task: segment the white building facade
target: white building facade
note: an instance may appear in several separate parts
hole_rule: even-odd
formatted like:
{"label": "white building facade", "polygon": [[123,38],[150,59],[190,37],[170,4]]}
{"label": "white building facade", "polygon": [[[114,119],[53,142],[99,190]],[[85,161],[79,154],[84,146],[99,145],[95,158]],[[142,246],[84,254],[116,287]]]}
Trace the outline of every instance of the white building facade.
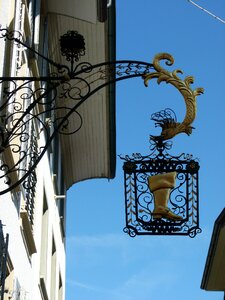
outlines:
{"label": "white building facade", "polygon": [[[0,250],[1,300],[15,299],[26,300],[65,300],[65,283],[66,253],[65,248],[66,192],[71,185],[81,180],[100,177],[113,178],[115,174],[115,92],[112,88],[106,87],[97,93],[89,103],[80,108],[79,114],[85,114],[85,122],[81,129],[74,135],[65,136],[56,135],[35,169],[31,171],[28,177],[13,189],[0,195],[0,212],[1,230],[7,243],[7,259],[4,260],[4,251]],[[21,33],[23,43],[54,61],[65,64],[65,59],[60,56],[59,38],[69,30],[81,31],[84,36],[87,54],[84,60],[94,63],[115,59],[115,6],[113,1],[80,0],[0,0],[0,18],[1,28]],[[39,58],[18,43],[0,38],[0,77],[37,77],[41,74],[48,75],[49,67],[43,59]],[[42,125],[34,120],[28,120],[25,127],[21,126],[20,131],[26,127],[29,138],[25,142],[14,136],[14,141],[7,151],[2,151],[1,158],[0,175],[5,172],[4,163],[9,167],[24,163],[20,158],[23,153],[27,154],[25,162],[28,166],[32,159],[40,149],[46,145],[46,135],[42,129]],[[18,92],[13,96],[27,101],[30,105],[37,95],[28,96],[27,92]],[[10,173],[9,177],[14,182],[18,181],[23,175],[22,167],[19,171]],[[26,91],[41,88],[44,83],[37,80],[30,85]],[[4,103],[5,85],[1,80],[0,97],[0,104]],[[4,119],[11,110],[16,111],[16,105],[8,105],[4,108]],[[13,118],[6,124],[8,133],[15,122]],[[0,186],[5,184],[4,179],[1,175]],[[20,151],[14,151],[14,145],[19,147]],[[45,123],[49,116],[43,114]],[[13,88],[11,84],[7,89]],[[0,119],[3,117],[1,112]]]}

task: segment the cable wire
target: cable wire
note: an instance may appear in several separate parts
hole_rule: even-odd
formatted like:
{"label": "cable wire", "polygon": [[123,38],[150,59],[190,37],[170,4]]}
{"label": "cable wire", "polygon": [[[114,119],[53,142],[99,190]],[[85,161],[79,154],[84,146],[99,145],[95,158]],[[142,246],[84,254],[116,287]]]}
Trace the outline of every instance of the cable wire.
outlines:
{"label": "cable wire", "polygon": [[219,17],[209,11],[197,4],[193,1],[191,0],[187,0],[187,1],[203,11],[211,16],[224,24],[225,24],[225,21]]}

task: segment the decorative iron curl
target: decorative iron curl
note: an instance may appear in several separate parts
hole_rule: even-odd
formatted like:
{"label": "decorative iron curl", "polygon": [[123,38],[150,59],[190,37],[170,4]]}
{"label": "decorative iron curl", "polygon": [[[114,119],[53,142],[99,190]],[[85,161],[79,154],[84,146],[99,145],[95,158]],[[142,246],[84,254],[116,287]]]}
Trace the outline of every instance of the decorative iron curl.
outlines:
{"label": "decorative iron curl", "polygon": [[[60,117],[58,115],[54,122],[52,122],[55,132],[56,130],[59,134],[66,135],[70,135],[74,134],[80,130],[83,124],[83,119],[81,114],[77,111],[76,110],[71,113],[71,109],[67,108],[64,108],[63,110],[64,112],[68,111],[70,113],[65,113],[65,115]],[[55,109],[57,115],[57,110],[61,111],[62,107]]]}
{"label": "decorative iron curl", "polygon": [[0,27],[0,38],[4,38],[5,42],[6,40],[13,41],[14,41],[18,43],[19,44],[23,43],[22,42],[23,36],[21,32],[19,31],[14,30],[12,31],[6,28],[1,28],[1,24]]}
{"label": "decorative iron curl", "polygon": [[80,62],[82,63],[78,63],[75,67],[73,72],[72,75],[75,74],[77,74],[79,72],[83,73],[81,74],[87,73],[91,73],[93,69],[93,65],[91,63],[87,62]]}
{"label": "decorative iron curl", "polygon": [[148,86],[148,81],[154,78],[157,78],[157,82],[159,85],[163,81],[172,85],[180,92],[184,99],[186,106],[186,114],[184,120],[180,123],[169,118],[167,123],[165,119],[157,124],[162,127],[161,135],[154,138],[159,139],[167,140],[172,138],[178,134],[183,132],[190,136],[192,132],[193,127],[191,125],[195,119],[197,110],[196,97],[204,92],[204,88],[197,88],[194,90],[192,90],[190,85],[194,83],[194,79],[193,76],[188,76],[183,80],[178,77],[177,73],[184,74],[180,69],[170,72],[164,69],[160,64],[160,60],[166,60],[166,65],[171,66],[174,62],[173,56],[167,53],[160,53],[155,56],[153,60],[153,64],[155,71],[148,74],[144,74],[143,77],[145,86]]}
{"label": "decorative iron curl", "polygon": [[128,235],[131,237],[135,237],[136,235],[136,231],[134,229],[127,227],[126,227],[123,229],[124,233],[130,234]]}
{"label": "decorative iron curl", "polygon": [[188,231],[189,237],[194,238],[196,235],[201,233],[202,231],[202,229],[196,226],[197,227],[193,228],[192,229]]}

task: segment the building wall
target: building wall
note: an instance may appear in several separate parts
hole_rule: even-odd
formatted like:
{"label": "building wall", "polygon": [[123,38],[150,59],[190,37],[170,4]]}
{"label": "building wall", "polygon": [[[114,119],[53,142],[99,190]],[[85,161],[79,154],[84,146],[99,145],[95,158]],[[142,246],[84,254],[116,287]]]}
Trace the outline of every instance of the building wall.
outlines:
{"label": "building wall", "polygon": [[[63,215],[59,208],[59,202],[65,201],[63,194],[55,198],[57,191],[50,161],[50,154],[46,153],[35,171],[28,180],[38,180],[33,188],[29,190],[20,186],[13,191],[0,196],[0,219],[3,225],[3,232],[9,234],[8,259],[8,271],[6,280],[4,300],[9,299],[37,300],[42,299],[57,300],[61,300],[65,299],[65,255],[64,232],[62,219]],[[33,22],[38,19],[38,13],[35,19],[32,13],[32,1],[22,0],[0,0],[0,21],[3,28],[7,28],[21,30],[25,39],[32,40],[32,32],[38,35],[39,29],[36,25],[35,31],[33,31]],[[0,65],[0,76],[4,76],[8,75],[13,76],[32,76],[32,71],[28,56],[22,48],[18,48],[15,44],[10,50],[5,47],[5,42],[1,38]],[[45,144],[45,137],[43,132],[39,135],[36,134],[36,140],[38,147]],[[28,194],[32,205],[31,209],[27,207]],[[5,156],[0,158],[8,160]],[[0,185],[5,183],[0,180]]]}
{"label": "building wall", "polygon": [[[111,167],[111,142],[108,135],[115,131],[110,120],[114,118],[114,91],[109,98],[109,93],[103,90],[92,96],[92,100],[88,107],[84,105],[83,115],[86,121],[83,131],[79,132],[69,140],[67,148],[73,154],[71,157],[64,154],[64,164],[62,168],[62,149],[59,143],[63,140],[56,136],[51,145],[39,163],[36,169],[32,171],[23,183],[12,191],[0,196],[0,220],[3,225],[3,232],[9,234],[9,240],[5,294],[4,300],[10,299],[25,300],[65,300],[65,209],[66,205],[64,169],[68,180],[67,188],[75,182],[88,178],[104,177],[111,178],[116,166]],[[109,48],[115,49],[115,43],[110,44],[109,39],[108,24],[105,20],[106,6],[106,1],[88,0],[81,1],[67,0],[63,1],[43,0],[0,0],[0,22],[3,28],[19,31],[22,35],[23,42],[46,56],[50,52],[50,58],[59,63],[63,63],[58,45],[59,37],[69,30],[81,30],[85,37],[86,46],[88,55],[84,59],[94,64],[109,60]],[[47,62],[37,57],[22,46],[0,38],[0,76],[31,76],[48,75]],[[45,135],[48,131],[52,134],[48,121],[49,115],[42,111],[38,116],[43,118],[39,125],[32,118],[25,122],[25,131],[29,136],[28,141],[22,141],[14,134],[14,143],[24,146],[20,150],[26,153],[25,170],[38,150],[46,144]],[[0,155],[0,187],[5,184],[1,176],[4,172],[1,168],[1,164],[5,162],[9,167],[21,157],[21,152],[12,152],[12,148],[7,147],[8,151]],[[22,106],[24,112],[34,100],[38,93],[34,93],[31,97],[23,96],[23,91],[16,94],[17,102],[12,102]],[[27,113],[27,117],[40,111],[44,106],[48,108],[49,100],[46,96],[44,105],[39,105]],[[12,118],[6,126],[8,133],[13,122],[15,106],[10,102],[7,113],[12,113]],[[38,81],[29,84],[28,91],[40,88],[42,84]],[[21,171],[9,176],[17,180],[23,176],[25,171]],[[0,104],[4,102],[5,92],[0,88]],[[72,8],[72,14],[68,15],[67,7]],[[57,53],[48,44],[56,47]],[[7,91],[14,87],[12,82]],[[0,113],[0,134],[1,130],[1,111]],[[103,146],[102,152],[98,149]],[[52,38],[56,39],[54,44]],[[92,82],[93,86],[96,78]],[[79,165],[81,159],[83,163]]]}

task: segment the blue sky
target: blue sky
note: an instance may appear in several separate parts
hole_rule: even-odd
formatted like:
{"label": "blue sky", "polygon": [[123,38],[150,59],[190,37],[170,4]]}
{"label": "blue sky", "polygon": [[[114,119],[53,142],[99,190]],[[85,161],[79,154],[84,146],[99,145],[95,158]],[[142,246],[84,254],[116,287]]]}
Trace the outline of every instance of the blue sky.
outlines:
{"label": "blue sky", "polygon": [[[225,25],[196,7],[186,0],[122,0],[117,2],[117,59],[131,59],[152,62],[154,55],[160,52],[168,52],[174,56],[175,62],[171,70],[179,68],[183,70],[185,76],[192,75],[196,78],[193,87],[204,87],[206,93],[198,97],[198,112],[194,127],[196,128],[191,136],[181,135],[173,140],[173,151],[178,154],[183,152],[192,154],[200,159],[200,227],[204,231],[193,239],[188,237],[160,236],[140,236],[132,238],[122,232],[125,225],[122,163],[118,157],[116,178],[110,181],[104,180],[91,180],[74,185],[68,192],[67,231],[67,300],[106,300],[162,300],[166,299],[181,300],[223,300],[223,294],[218,292],[206,292],[200,289],[203,272],[214,221],[224,207],[225,199],[221,187],[225,183],[224,136],[224,127],[225,99],[224,93],[225,47]],[[173,108],[176,113],[178,121],[182,121],[185,113],[184,101],[174,88],[163,83],[159,86],[153,80],[146,89],[141,78],[117,83],[117,154],[131,154],[138,151],[144,155],[149,154],[148,134],[159,134],[150,118],[151,114],[167,107]],[[196,3],[225,20],[225,2],[221,0],[195,0]]]}

